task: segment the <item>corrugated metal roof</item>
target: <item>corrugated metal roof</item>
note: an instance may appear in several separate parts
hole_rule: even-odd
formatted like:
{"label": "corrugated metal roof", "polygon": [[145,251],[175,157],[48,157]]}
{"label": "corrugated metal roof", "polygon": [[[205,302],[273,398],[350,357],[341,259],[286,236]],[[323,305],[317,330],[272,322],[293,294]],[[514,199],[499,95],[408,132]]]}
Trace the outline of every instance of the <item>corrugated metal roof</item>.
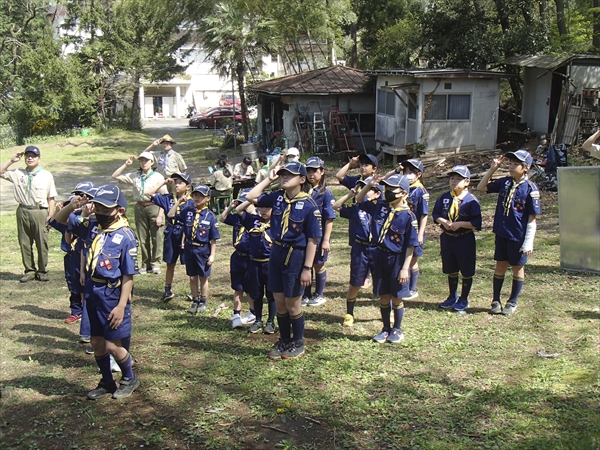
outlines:
{"label": "corrugated metal roof", "polygon": [[356,69],[344,66],[332,66],[324,68],[256,83],[247,88],[257,92],[263,92],[268,94],[289,95],[311,95],[344,94],[372,93],[372,90],[365,87],[370,78],[361,70]]}
{"label": "corrugated metal roof", "polygon": [[513,77],[514,75],[501,72],[491,71],[478,71],[466,69],[408,69],[397,68],[393,69],[366,70],[364,74],[377,76],[380,75],[388,75],[405,76],[417,78],[491,78],[500,77],[504,78]]}
{"label": "corrugated metal roof", "polygon": [[572,61],[596,60],[600,66],[600,55],[574,55],[524,55],[514,56],[494,64],[494,66],[501,65],[511,65],[523,67],[535,68],[551,70],[555,70],[564,65]]}

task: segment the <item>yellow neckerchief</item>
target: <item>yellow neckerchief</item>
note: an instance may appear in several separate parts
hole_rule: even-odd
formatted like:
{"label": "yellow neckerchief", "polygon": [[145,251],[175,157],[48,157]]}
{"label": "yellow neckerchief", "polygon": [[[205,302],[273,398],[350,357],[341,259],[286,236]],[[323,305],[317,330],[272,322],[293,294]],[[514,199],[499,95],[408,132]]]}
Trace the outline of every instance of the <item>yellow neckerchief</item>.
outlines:
{"label": "yellow neckerchief", "polygon": [[515,182],[513,178],[512,180],[513,184],[510,190],[504,200],[503,205],[504,211],[504,215],[506,216],[510,215],[511,206],[516,190],[521,184],[525,183],[528,179],[526,175],[524,175],[519,182]]}
{"label": "yellow neckerchief", "polygon": [[74,251],[75,251],[78,239],[79,238],[74,235],[73,234],[72,240],[70,245],[72,253]]}
{"label": "yellow neckerchief", "polygon": [[32,191],[32,181],[34,176],[42,170],[42,167],[38,165],[38,166],[32,173],[27,167],[25,170],[28,176],[28,181],[27,192],[29,195]]}
{"label": "yellow neckerchief", "polygon": [[292,199],[289,199],[286,192],[283,197],[285,202],[287,203],[287,207],[283,213],[282,217],[281,240],[288,231],[289,221],[290,213],[291,215],[292,204],[302,200],[305,200],[309,198],[309,194],[301,191]]}
{"label": "yellow neckerchief", "polygon": [[209,208],[205,204],[204,206],[200,208],[201,209],[196,208],[196,212],[192,229],[192,233],[191,238],[192,240],[196,238],[196,234],[200,219],[201,212]]}
{"label": "yellow neckerchief", "polygon": [[243,227],[241,227],[238,233],[238,235],[233,245],[235,247],[237,247],[241,241],[241,240],[243,236],[245,232],[246,234],[246,229]]}
{"label": "yellow neckerchief", "polygon": [[459,212],[459,208],[462,198],[459,197],[464,193],[469,191],[466,188],[458,195],[455,194],[453,189],[449,191],[453,200],[448,213],[448,221],[454,222],[458,218]]}
{"label": "yellow neckerchief", "polygon": [[264,236],[265,240],[269,243],[273,243],[270,237],[266,232],[270,227],[270,221],[266,222],[260,222],[260,225],[254,227],[247,232],[251,233],[260,233]]}
{"label": "yellow neckerchief", "polygon": [[140,169],[141,186],[140,191],[140,200],[142,200],[144,195],[145,195],[145,181],[156,172],[153,169],[150,170],[147,175],[144,175],[142,170]]}
{"label": "yellow neckerchief", "polygon": [[380,234],[378,243],[383,243],[385,237],[394,217],[396,213],[405,210],[409,210],[409,207],[405,204],[403,204],[391,209],[385,221]]}
{"label": "yellow neckerchief", "polygon": [[417,188],[421,187],[421,188],[425,189],[423,184],[422,183],[420,178],[417,178],[410,183],[410,188]]}
{"label": "yellow neckerchief", "polygon": [[88,254],[87,259],[87,265],[89,273],[93,273],[96,267],[98,260],[103,248],[107,234],[111,232],[115,231],[121,228],[129,226],[127,219],[123,217],[119,217],[112,225],[105,229],[103,229],[99,226],[99,230],[100,230],[94,239],[91,245],[91,249]]}

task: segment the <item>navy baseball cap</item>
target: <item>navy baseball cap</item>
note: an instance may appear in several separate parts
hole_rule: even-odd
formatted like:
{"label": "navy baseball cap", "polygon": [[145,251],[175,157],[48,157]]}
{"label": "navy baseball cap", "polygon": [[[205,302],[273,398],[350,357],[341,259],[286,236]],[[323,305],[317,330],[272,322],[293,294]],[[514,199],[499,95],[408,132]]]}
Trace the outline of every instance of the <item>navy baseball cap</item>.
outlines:
{"label": "navy baseball cap", "polygon": [[395,188],[400,188],[408,193],[410,190],[410,183],[407,177],[403,175],[395,174],[381,182],[383,184]]}
{"label": "navy baseball cap", "polygon": [[373,167],[378,167],[378,160],[376,156],[369,154],[361,154],[360,156],[359,154],[359,159],[360,163],[373,165]]}
{"label": "navy baseball cap", "polygon": [[90,190],[94,188],[93,182],[85,181],[77,184],[71,194],[82,193],[89,195]]}
{"label": "navy baseball cap", "polygon": [[402,162],[402,166],[405,167],[408,165],[411,166],[417,170],[422,173],[424,172],[424,167],[421,161],[417,159],[409,159],[407,160]]}
{"label": "navy baseball cap", "polygon": [[35,146],[31,145],[26,147],[24,153],[33,153],[37,156],[40,157],[41,155],[39,148]]}
{"label": "navy baseball cap", "polygon": [[306,176],[306,167],[301,163],[297,161],[293,161],[295,162],[290,162],[288,163],[276,173],[281,176],[282,172],[288,172],[294,175]]}
{"label": "navy baseball cap", "polygon": [[[371,177],[373,176],[369,177],[364,180],[361,179],[357,181],[357,184],[361,184],[363,188],[367,183],[369,183],[373,177]],[[377,189],[381,192],[383,191],[383,187],[381,184],[377,184],[373,186],[372,189]]]}
{"label": "navy baseball cap", "polygon": [[114,207],[118,206],[120,207],[127,208],[127,202],[122,192],[118,186],[112,185],[106,185],[98,188],[95,196],[91,201],[102,205],[108,207]]}
{"label": "navy baseball cap", "polygon": [[453,174],[454,173],[466,179],[470,179],[471,175],[470,171],[467,166],[461,165],[455,165],[449,173],[449,175]]}
{"label": "navy baseball cap", "polygon": [[515,159],[524,163],[527,167],[531,167],[532,161],[533,163],[532,157],[529,152],[523,149],[520,149],[514,152],[508,152],[503,156],[510,158]]}
{"label": "navy baseball cap", "polygon": [[211,196],[211,191],[209,187],[203,184],[199,184],[193,189],[192,193],[197,192],[205,196]]}
{"label": "navy baseball cap", "polygon": [[244,201],[246,201],[246,197],[248,193],[253,189],[251,188],[245,188],[240,192],[238,197],[237,200]]}
{"label": "navy baseball cap", "polygon": [[174,173],[172,174],[171,174],[170,178],[178,178],[182,180],[187,184],[185,185],[191,185],[192,183],[191,176],[185,173]]}
{"label": "navy baseball cap", "polygon": [[306,161],[305,166],[307,168],[324,168],[324,161],[320,158],[316,156],[312,156]]}

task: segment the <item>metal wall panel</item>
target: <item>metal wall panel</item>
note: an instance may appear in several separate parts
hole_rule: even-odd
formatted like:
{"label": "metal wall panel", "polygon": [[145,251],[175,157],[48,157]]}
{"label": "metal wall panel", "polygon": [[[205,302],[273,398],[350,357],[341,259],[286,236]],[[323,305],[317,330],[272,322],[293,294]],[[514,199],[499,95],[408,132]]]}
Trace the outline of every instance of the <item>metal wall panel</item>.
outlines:
{"label": "metal wall panel", "polygon": [[600,273],[600,166],[593,167],[564,167],[558,169],[559,215],[561,261],[561,269]]}

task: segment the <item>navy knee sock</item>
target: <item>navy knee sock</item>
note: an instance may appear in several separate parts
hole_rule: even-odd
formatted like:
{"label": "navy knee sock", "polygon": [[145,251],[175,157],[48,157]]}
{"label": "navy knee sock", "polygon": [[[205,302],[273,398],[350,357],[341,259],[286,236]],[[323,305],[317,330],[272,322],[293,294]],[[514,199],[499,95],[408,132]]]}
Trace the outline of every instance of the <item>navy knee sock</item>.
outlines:
{"label": "navy knee sock", "polygon": [[504,281],[504,275],[500,275],[494,274],[493,283],[493,301],[497,301],[500,302],[501,300],[501,292]]}
{"label": "navy knee sock", "polygon": [[411,271],[410,275],[409,288],[410,291],[416,291],[417,287],[416,287],[420,272],[418,268],[417,270]]}
{"label": "navy knee sock", "polygon": [[271,298],[270,300],[268,297],[268,317],[267,322],[274,322],[274,320],[276,313],[276,305],[275,300]]}
{"label": "navy knee sock", "polygon": [[356,297],[355,297],[351,299],[347,299],[346,303],[347,309],[347,314],[349,314],[353,316],[354,309],[356,301]]}
{"label": "navy knee sock", "polygon": [[254,303],[254,311],[253,313],[256,317],[256,322],[262,321],[263,307],[263,297],[261,297],[261,298],[257,300],[255,298]]}
{"label": "navy knee sock", "polygon": [[461,298],[466,300],[469,296],[473,281],[473,277],[464,277],[463,275],[462,280]]}
{"label": "navy knee sock", "polygon": [[288,313],[283,314],[277,313],[277,319],[279,327],[280,337],[282,341],[286,343],[291,340],[291,319]]}
{"label": "navy knee sock", "polygon": [[518,297],[523,287],[524,283],[524,278],[520,278],[516,277],[513,276],[512,287],[510,297],[508,301],[510,303],[512,303],[517,304]]}
{"label": "navy knee sock", "polygon": [[312,287],[312,283],[311,285],[306,286],[303,295],[303,297],[310,298],[312,297],[311,291]]}
{"label": "navy knee sock", "polygon": [[448,275],[449,297],[450,298],[457,298],[458,283],[459,281],[458,277],[458,273],[453,273]]}
{"label": "navy knee sock", "polygon": [[324,290],[327,278],[327,272],[324,268],[321,272],[317,272],[316,274],[315,291],[315,295],[323,295]]}
{"label": "navy knee sock", "polygon": [[96,363],[99,367],[104,384],[107,389],[116,388],[116,384],[113,377],[111,367],[110,356],[109,352],[104,355],[100,356],[95,356]]}
{"label": "navy knee sock", "polygon": [[393,306],[394,320],[394,328],[399,329],[401,329],[401,326],[404,313],[404,305],[402,301],[399,305],[395,306]]}
{"label": "navy knee sock", "polygon": [[389,303],[385,304],[381,304],[380,306],[380,310],[383,324],[383,329],[388,332],[391,328],[390,319],[391,308],[389,304]]}
{"label": "navy knee sock", "polygon": [[290,316],[294,341],[303,341],[303,337],[305,325],[305,319],[302,311],[300,314],[295,316]]}
{"label": "navy knee sock", "polygon": [[121,369],[122,373],[122,376],[127,378],[130,379],[135,379],[135,375],[133,374],[132,367],[132,359],[130,354],[128,353],[126,357],[120,361],[115,359],[117,363]]}
{"label": "navy knee sock", "polygon": [[121,346],[127,350],[129,352],[130,347],[131,343],[131,336],[127,336],[129,337],[121,338]]}

